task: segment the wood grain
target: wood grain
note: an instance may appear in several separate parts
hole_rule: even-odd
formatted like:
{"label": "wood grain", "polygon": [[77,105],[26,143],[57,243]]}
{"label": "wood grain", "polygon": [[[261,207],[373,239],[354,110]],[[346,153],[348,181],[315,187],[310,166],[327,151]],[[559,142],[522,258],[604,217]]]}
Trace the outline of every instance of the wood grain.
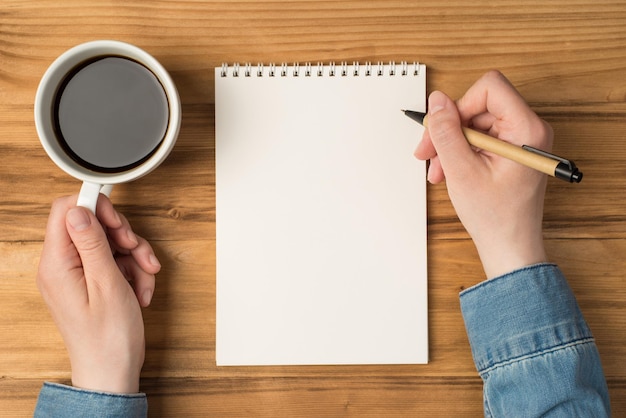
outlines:
{"label": "wood grain", "polygon": [[553,152],[573,159],[585,174],[583,182],[575,186],[553,179],[549,180],[545,212],[545,233],[550,258],[562,267],[595,334],[608,380],[614,416],[626,416],[626,276],[626,147],[623,140],[626,129],[626,4],[622,1],[411,1],[407,0],[337,1],[103,1],[3,0],[0,11],[0,319],[0,416],[31,416],[42,381],[68,382],[70,373],[66,350],[34,283],[49,207],[55,197],[77,192],[79,184],[55,167],[39,145],[32,117],[34,95],[41,75],[56,56],[77,43],[95,39],[119,39],[138,45],[154,55],[172,73],[183,102],[183,123],[178,143],[168,160],[148,177],[114,188],[113,200],[138,232],[150,240],[163,264],[152,306],[145,310],[147,349],[141,387],[149,394],[150,416],[366,417],[393,416],[480,416],[482,408],[481,382],[474,368],[458,305],[458,292],[484,278],[476,253],[451,206],[444,185],[428,187],[430,362],[427,366],[267,367],[215,367],[215,268],[214,91],[213,68],[224,62],[420,61],[428,65],[428,90],[440,89],[457,98],[483,73],[495,67],[504,72],[539,114],[554,126],[556,140]]}

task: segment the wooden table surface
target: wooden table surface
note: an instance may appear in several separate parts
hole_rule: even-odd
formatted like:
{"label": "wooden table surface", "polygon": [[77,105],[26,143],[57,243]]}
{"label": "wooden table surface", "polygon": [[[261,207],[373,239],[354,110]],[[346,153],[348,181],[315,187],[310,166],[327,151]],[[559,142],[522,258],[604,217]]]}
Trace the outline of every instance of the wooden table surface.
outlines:
{"label": "wooden table surface", "polygon": [[69,383],[70,371],[65,348],[34,283],[48,211],[54,197],[78,192],[79,184],[55,166],[40,147],[33,121],[33,100],[40,77],[51,62],[66,49],[84,41],[113,38],[138,45],[154,55],[169,70],[178,87],[183,105],[183,122],[179,140],[169,159],[152,174],[131,184],[116,187],[112,197],[119,210],[127,215],[136,230],[150,240],[163,264],[152,305],[145,312],[147,351],[141,386],[149,396],[150,416],[291,417],[327,417],[482,416],[482,382],[475,371],[459,309],[458,292],[484,277],[472,244],[455,216],[443,185],[428,188],[430,364],[411,366],[275,367],[215,367],[215,289],[214,68],[224,62],[262,62],[421,61],[428,66],[428,90],[440,89],[457,98],[483,73],[492,68],[502,69],[538,113],[555,127],[555,152],[574,159],[586,176],[578,186],[550,178],[545,207],[545,232],[549,256],[563,268],[595,335],[608,381],[614,416],[626,416],[626,118],[626,4],[623,0],[429,1],[151,1],[111,0],[105,1],[1,0],[0,17],[0,416],[30,416],[43,380]]}

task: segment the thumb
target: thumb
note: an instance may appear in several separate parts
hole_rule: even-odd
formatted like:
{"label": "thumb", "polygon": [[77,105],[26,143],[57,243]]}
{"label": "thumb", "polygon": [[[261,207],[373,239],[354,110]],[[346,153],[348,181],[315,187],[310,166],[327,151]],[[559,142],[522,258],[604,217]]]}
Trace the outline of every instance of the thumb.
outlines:
{"label": "thumb", "polygon": [[78,206],[69,210],[66,215],[67,230],[72,241],[80,257],[85,277],[97,280],[102,275],[114,268],[117,269],[105,231],[94,215],[89,211],[82,207]]}
{"label": "thumb", "polygon": [[434,91],[429,97],[428,129],[430,138],[439,158],[444,173],[447,179],[458,177],[465,177],[473,167],[475,155],[463,134],[461,128],[460,116],[454,102],[442,92]]}

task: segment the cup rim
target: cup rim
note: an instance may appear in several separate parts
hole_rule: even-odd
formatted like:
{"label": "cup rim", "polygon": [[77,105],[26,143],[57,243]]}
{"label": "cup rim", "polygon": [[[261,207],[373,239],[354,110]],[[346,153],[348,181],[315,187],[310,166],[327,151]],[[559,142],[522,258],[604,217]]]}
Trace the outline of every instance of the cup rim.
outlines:
{"label": "cup rim", "polygon": [[[68,174],[79,180],[99,184],[113,185],[134,180],[146,175],[157,167],[167,158],[175,143],[179,133],[182,116],[180,100],[176,87],[167,70],[151,55],[139,47],[125,42],[114,40],[95,40],[76,45],[63,53],[52,62],[42,77],[36,92],[34,106],[34,116],[37,133],[43,148],[56,165]],[[164,137],[155,153],[141,164],[126,171],[115,173],[106,173],[94,171],[80,165],[65,153],[58,141],[54,132],[53,113],[53,102],[58,91],[58,87],[70,71],[83,62],[97,56],[115,55],[132,59],[140,63],[150,70],[157,77],[165,92],[168,101],[169,119],[167,130]]]}

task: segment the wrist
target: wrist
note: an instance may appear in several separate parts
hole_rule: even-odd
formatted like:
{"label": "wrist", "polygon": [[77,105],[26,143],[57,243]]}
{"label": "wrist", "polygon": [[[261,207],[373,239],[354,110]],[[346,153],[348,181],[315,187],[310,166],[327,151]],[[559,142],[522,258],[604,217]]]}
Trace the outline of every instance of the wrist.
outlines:
{"label": "wrist", "polygon": [[130,394],[139,392],[139,386],[140,370],[134,370],[137,368],[112,365],[105,370],[99,369],[95,367],[80,368],[80,367],[75,368],[72,364],[72,385],[77,388],[88,390],[119,394]]}
{"label": "wrist", "polygon": [[91,378],[85,379],[80,377],[76,377],[72,373],[72,386],[82,389],[117,394],[131,394],[139,392],[139,379],[119,380],[108,380],[104,377],[100,378]]}
{"label": "wrist", "polygon": [[477,244],[478,253],[486,275],[488,279],[501,276],[508,273],[528,266],[547,262],[548,260],[542,240],[537,240],[536,242],[522,245],[518,242],[508,242],[504,244],[492,245],[481,245]]}

